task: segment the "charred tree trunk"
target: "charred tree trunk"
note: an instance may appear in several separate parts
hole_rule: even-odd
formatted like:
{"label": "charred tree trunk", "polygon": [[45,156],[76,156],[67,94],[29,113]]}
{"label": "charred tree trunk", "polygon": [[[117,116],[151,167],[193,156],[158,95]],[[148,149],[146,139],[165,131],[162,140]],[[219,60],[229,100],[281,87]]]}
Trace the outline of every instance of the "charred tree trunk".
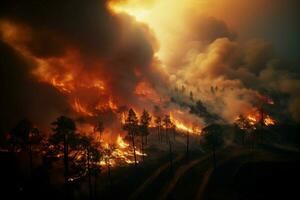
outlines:
{"label": "charred tree trunk", "polygon": [[174,142],[176,139],[176,137],[175,130],[173,130],[173,136]]}
{"label": "charred tree trunk", "polygon": [[97,171],[98,170],[94,169],[94,198],[97,199],[97,177],[98,179],[97,175]]}
{"label": "charred tree trunk", "polygon": [[92,196],[92,184],[91,175],[90,160],[90,151],[88,147],[87,152],[87,159],[88,171],[88,175],[89,189],[89,197],[91,200]]}
{"label": "charred tree trunk", "polygon": [[68,136],[65,132],[64,137],[64,178],[65,190],[67,198],[68,198],[69,194],[69,189],[68,180],[69,174],[68,157]]}
{"label": "charred tree trunk", "polygon": [[160,129],[158,125],[157,128],[158,140],[161,141],[160,132],[160,130],[158,129]]}
{"label": "charred tree trunk", "polygon": [[166,142],[167,144],[169,139],[168,136],[168,129],[166,127],[165,132],[165,136]]}
{"label": "charred tree trunk", "polygon": [[216,151],[215,144],[213,144],[213,161],[214,169],[216,169]]}
{"label": "charred tree trunk", "polygon": [[29,162],[30,166],[30,178],[32,181],[33,177],[33,161],[32,150],[32,146],[30,141],[28,145],[29,145],[29,160],[30,164]]}
{"label": "charred tree trunk", "polygon": [[146,144],[147,146],[148,140],[148,135],[146,134],[145,146]]}
{"label": "charred tree trunk", "polygon": [[187,130],[186,144],[186,155],[188,158],[189,152],[189,133]]}
{"label": "charred tree trunk", "polygon": [[135,146],[135,141],[133,133],[131,137],[132,141],[134,155],[135,167],[137,167],[137,160]]}
{"label": "charred tree trunk", "polygon": [[163,127],[159,126],[159,132],[160,142],[163,143],[163,137],[162,128]]}
{"label": "charred tree trunk", "polygon": [[141,143],[142,157],[143,162],[144,160],[144,138],[142,133],[141,139]]}
{"label": "charred tree trunk", "polygon": [[168,141],[169,143],[169,152],[170,166],[171,173],[173,173],[173,164],[172,149],[172,144],[170,139],[170,137]]}

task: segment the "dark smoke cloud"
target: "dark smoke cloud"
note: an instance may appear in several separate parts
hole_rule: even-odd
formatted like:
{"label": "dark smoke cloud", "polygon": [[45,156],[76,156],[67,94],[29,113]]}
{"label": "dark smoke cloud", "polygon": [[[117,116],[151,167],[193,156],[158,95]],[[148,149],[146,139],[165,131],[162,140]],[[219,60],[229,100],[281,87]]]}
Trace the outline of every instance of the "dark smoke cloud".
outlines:
{"label": "dark smoke cloud", "polygon": [[44,125],[50,122],[59,114],[67,113],[69,108],[69,107],[63,96],[54,88],[50,85],[36,82],[29,72],[34,65],[34,64],[24,58],[7,45],[0,41],[0,53],[1,57],[0,62],[0,78],[1,82],[0,87],[1,96],[0,107],[1,107],[0,122],[1,132],[9,130],[19,120],[25,118],[29,118]]}
{"label": "dark smoke cloud", "polygon": [[[18,36],[27,35],[26,39],[20,41],[20,45],[35,58],[48,59],[65,58],[72,49],[78,53],[71,61],[71,68],[66,68],[60,62],[50,61],[52,71],[58,74],[64,74],[70,70],[76,72],[75,79],[79,82],[84,79],[95,78],[105,81],[107,88],[117,103],[128,104],[136,104],[138,100],[134,94],[137,84],[142,81],[147,81],[154,88],[161,88],[164,82],[162,76],[158,75],[164,73],[157,68],[158,63],[153,58],[157,45],[154,35],[146,25],[138,23],[130,16],[123,14],[114,14],[107,8],[105,0],[71,0],[61,1],[57,0],[49,1],[44,0],[38,1],[31,0],[27,1],[5,0],[0,2],[0,20],[12,23],[25,31]],[[2,75],[4,80],[2,86],[6,85],[1,94],[9,94],[1,100],[1,107],[6,107],[7,111],[0,114],[10,122],[9,116],[14,116],[14,120],[23,116],[39,121],[39,115],[44,117],[67,113],[71,113],[65,96],[48,84],[39,82],[31,73],[35,68],[35,63],[28,58],[23,57],[2,41],[1,46],[8,60],[1,63]],[[94,108],[99,101],[107,101],[109,97],[107,94],[98,94],[90,88],[82,88],[78,86],[74,94],[82,99],[90,108]]]}

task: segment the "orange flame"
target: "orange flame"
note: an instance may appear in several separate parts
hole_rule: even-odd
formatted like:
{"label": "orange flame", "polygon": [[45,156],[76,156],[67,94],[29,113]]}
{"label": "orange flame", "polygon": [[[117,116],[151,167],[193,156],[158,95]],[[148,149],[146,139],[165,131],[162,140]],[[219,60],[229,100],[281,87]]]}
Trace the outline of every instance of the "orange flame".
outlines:
{"label": "orange flame", "polygon": [[82,105],[81,104],[78,98],[75,98],[74,102],[73,107],[75,111],[82,114],[86,116],[92,116],[94,115],[90,112]]}

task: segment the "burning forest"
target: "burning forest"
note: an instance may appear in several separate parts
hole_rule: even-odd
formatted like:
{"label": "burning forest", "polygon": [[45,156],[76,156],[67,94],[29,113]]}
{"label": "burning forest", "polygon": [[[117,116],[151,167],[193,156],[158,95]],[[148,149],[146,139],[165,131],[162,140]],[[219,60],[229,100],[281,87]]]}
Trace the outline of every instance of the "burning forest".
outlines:
{"label": "burning forest", "polygon": [[[169,0],[95,0],[37,1],[5,0],[0,2],[0,71],[1,81],[0,160],[4,165],[1,171],[1,187],[8,197],[48,198],[83,199],[221,199],[246,199],[256,199],[260,195],[267,199],[280,195],[266,191],[255,191],[252,178],[262,179],[261,183],[272,186],[271,179],[262,177],[264,167],[270,166],[276,171],[276,162],[293,177],[300,177],[299,173],[287,168],[287,164],[300,166],[300,137],[299,133],[300,109],[300,81],[298,36],[300,32],[298,20],[299,8],[297,0],[254,0],[250,1],[228,0],[188,0],[176,2]],[[233,182],[238,187],[232,187],[225,195],[225,186],[218,183],[221,178],[226,185]],[[257,173],[250,177],[247,170],[255,169]],[[232,169],[226,169],[227,164],[232,164]],[[224,174],[235,174],[230,179]],[[278,175],[278,180],[287,181]],[[249,181],[249,187],[242,184]]]}

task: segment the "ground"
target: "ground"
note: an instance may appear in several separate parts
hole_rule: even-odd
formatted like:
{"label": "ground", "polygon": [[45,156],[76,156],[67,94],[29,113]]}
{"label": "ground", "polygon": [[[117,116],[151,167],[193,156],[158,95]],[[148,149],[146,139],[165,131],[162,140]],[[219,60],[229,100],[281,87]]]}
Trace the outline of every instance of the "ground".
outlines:
{"label": "ground", "polygon": [[[191,138],[191,148],[187,157],[185,146],[185,136],[177,136],[172,157],[174,167],[170,168],[168,149],[168,145],[163,143],[159,145],[155,136],[151,136],[149,142],[146,160],[135,168],[133,165],[114,168],[112,171],[112,184],[110,184],[107,171],[103,171],[98,179],[96,195],[100,199],[203,199],[268,199],[281,196],[284,197],[291,197],[297,193],[296,185],[293,184],[293,180],[299,180],[300,176],[299,168],[300,166],[300,152],[297,148],[281,144],[263,144],[254,146],[230,144],[218,149],[216,153],[217,165],[216,169],[213,168],[212,153],[201,148],[197,137]],[[62,191],[61,186],[54,181],[63,182],[54,178],[59,172],[58,168],[56,171],[43,169],[35,169],[40,172],[36,174],[33,182],[29,181],[25,174],[27,169],[19,167],[20,157],[25,159],[26,155],[16,157],[13,153],[1,153],[2,167],[1,174],[4,194],[16,197],[35,197],[56,198],[61,197]],[[87,178],[85,178],[71,184],[72,196],[75,199],[81,199],[88,198],[88,189]]]}

